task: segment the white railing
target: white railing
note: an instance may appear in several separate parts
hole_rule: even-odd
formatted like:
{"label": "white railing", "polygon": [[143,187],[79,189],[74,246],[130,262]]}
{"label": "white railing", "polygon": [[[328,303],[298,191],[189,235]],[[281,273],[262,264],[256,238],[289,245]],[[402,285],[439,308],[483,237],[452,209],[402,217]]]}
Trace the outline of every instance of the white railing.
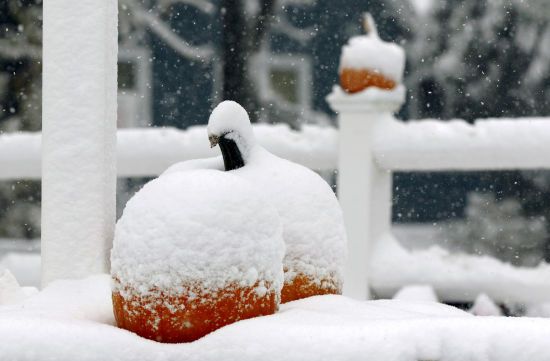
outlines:
{"label": "white railing", "polygon": [[[359,298],[367,297],[370,287],[380,296],[390,296],[400,287],[409,283],[422,282],[434,285],[443,299],[460,301],[469,300],[483,291],[500,300],[550,300],[550,287],[545,285],[550,277],[550,269],[543,266],[533,269],[517,269],[494,260],[490,260],[490,277],[485,277],[488,262],[477,256],[451,256],[440,251],[407,253],[403,248],[397,248],[390,232],[391,200],[391,171],[418,171],[550,168],[550,131],[550,118],[497,119],[481,120],[472,125],[462,121],[446,122],[427,120],[404,123],[395,121],[390,110],[398,108],[401,94],[397,92],[384,94],[394,97],[395,104],[380,102],[377,93],[351,97],[336,92],[331,97],[331,102],[339,111],[340,131],[334,128],[309,125],[297,132],[284,125],[255,124],[255,131],[261,143],[276,154],[317,170],[339,170],[339,195],[345,213],[350,243],[350,256],[346,282],[346,293]],[[117,158],[117,173],[119,177],[156,176],[173,163],[184,160],[214,156],[217,151],[209,148],[204,125],[183,130],[168,128],[126,129],[118,131]],[[12,133],[0,135],[0,179],[39,179],[41,175],[41,133]],[[356,101],[367,109],[355,106],[352,112],[345,112],[351,106],[350,99]],[[536,289],[537,293],[509,291],[519,289]],[[504,283],[511,287],[492,287]],[[405,268],[399,268],[399,263],[409,265]],[[444,278],[440,276],[441,272],[448,273]]]}
{"label": "white railing", "polygon": [[481,291],[501,302],[538,302],[550,300],[550,285],[546,281],[550,275],[550,265],[544,265],[529,269],[519,269],[493,259],[464,255],[451,255],[440,249],[412,252],[407,251],[396,242],[391,231],[392,171],[494,170],[507,169],[550,168],[550,119],[498,120],[486,120],[470,125],[462,121],[443,122],[439,121],[397,122],[392,114],[400,108],[406,91],[401,86],[390,92],[371,88],[357,95],[344,94],[338,86],[327,99],[339,116],[339,168],[338,191],[345,218],[350,250],[344,288],[346,294],[361,299],[368,298],[371,289],[379,296],[391,296],[402,286],[412,283],[425,283],[433,285],[441,298],[447,301],[472,301]]}
{"label": "white railing", "polygon": [[[218,155],[217,149],[210,149],[205,126],[193,126],[186,130],[171,128],[138,128],[118,130],[116,152],[118,177],[136,177],[157,176],[174,163],[191,159],[210,157]],[[259,142],[275,154],[317,170],[332,170],[337,168],[338,131],[334,128],[306,125],[299,131],[294,131],[284,124],[274,125],[259,124],[254,126]],[[18,132],[0,135],[0,180],[19,179],[41,179],[41,133]]]}
{"label": "white railing", "polygon": [[[434,285],[443,299],[462,301],[471,299],[481,292],[490,293],[495,299],[529,301],[550,299],[550,290],[546,281],[550,276],[550,270],[543,266],[533,269],[517,269],[494,260],[487,261],[480,257],[449,255],[440,250],[435,252],[422,251],[409,253],[396,245],[390,234],[391,171],[550,168],[550,134],[550,118],[535,118],[482,120],[473,125],[460,121],[447,122],[435,121],[397,122],[386,112],[356,113],[353,128],[349,122],[346,133],[346,113],[340,112],[341,132],[333,128],[306,126],[300,131],[294,131],[283,125],[256,125],[255,130],[260,142],[274,153],[314,169],[323,170],[337,169],[339,141],[341,143],[339,193],[346,217],[350,243],[350,267],[348,271],[346,292],[357,297],[366,297],[369,287],[374,289],[377,295],[390,296],[400,287],[409,283],[422,282]],[[156,176],[173,163],[183,160],[213,156],[217,152],[208,147],[204,126],[197,126],[187,130],[165,129],[128,129],[118,131],[117,161],[119,177]],[[0,179],[40,178],[41,138],[40,133],[13,133],[0,136]],[[493,287],[506,283],[509,287]],[[408,266],[400,269],[399,264]]]}
{"label": "white railing", "polygon": [[[550,300],[550,288],[546,286],[550,271],[546,266],[533,269],[517,269],[494,260],[490,260],[490,277],[485,277],[488,263],[478,256],[451,256],[440,251],[407,253],[396,245],[390,234],[391,198],[391,171],[418,171],[550,168],[550,131],[550,118],[503,119],[481,120],[472,125],[462,121],[446,122],[427,120],[404,123],[395,121],[390,111],[399,107],[399,93],[389,94],[395,97],[395,104],[390,107],[387,102],[378,108],[377,93],[351,97],[335,92],[330,101],[340,112],[340,129],[307,125],[300,131],[294,131],[284,125],[255,124],[255,131],[261,143],[276,154],[317,170],[334,170],[340,168],[339,194],[345,214],[350,241],[349,269],[346,278],[346,294],[362,298],[367,297],[369,288],[373,288],[377,295],[390,296],[400,287],[409,283],[422,282],[434,285],[444,300],[468,301],[480,292],[487,292],[498,300]],[[209,148],[204,125],[183,130],[168,128],[126,129],[118,131],[117,158],[117,173],[119,177],[157,176],[173,163],[184,160],[214,156],[217,151]],[[0,179],[39,179],[41,175],[41,133],[12,133],[0,135]],[[354,99],[368,109],[354,108],[354,112],[346,112],[348,103],[342,106],[341,99],[347,102]],[[509,291],[519,289],[536,289],[537,293]],[[511,287],[492,287],[504,283]],[[405,268],[399,268],[399,263],[409,265]],[[440,276],[441,272],[448,273],[444,278]]]}

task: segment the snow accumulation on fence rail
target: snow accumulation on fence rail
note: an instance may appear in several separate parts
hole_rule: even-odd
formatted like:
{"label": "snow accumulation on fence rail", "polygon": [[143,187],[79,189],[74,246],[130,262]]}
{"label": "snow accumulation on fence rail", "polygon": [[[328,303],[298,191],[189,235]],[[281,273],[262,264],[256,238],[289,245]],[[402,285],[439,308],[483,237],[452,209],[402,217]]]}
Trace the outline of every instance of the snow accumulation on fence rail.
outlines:
{"label": "snow accumulation on fence rail", "polygon": [[[484,170],[550,168],[550,118],[528,118],[506,119],[493,119],[479,120],[473,125],[460,120],[448,121],[426,120],[389,123],[379,128],[373,145],[376,161],[382,168],[399,171]],[[195,126],[182,131],[174,128],[139,128],[119,130],[117,147],[118,175],[123,177],[156,176],[173,164],[180,161],[217,155],[218,149],[209,149],[205,126]],[[275,154],[317,170],[337,169],[338,145],[338,132],[336,128],[306,125],[298,132],[285,125],[256,124],[255,131],[259,142]],[[40,178],[41,144],[40,133],[8,133],[0,136],[0,179]]]}
{"label": "snow accumulation on fence rail", "polygon": [[[195,126],[182,131],[174,128],[136,128],[119,130],[117,138],[117,160],[119,177],[157,176],[172,164],[185,160],[219,155],[219,149],[210,149],[205,126]],[[254,130],[260,143],[277,155],[291,160],[313,169],[324,170],[336,169],[337,160],[337,132],[336,128],[305,125],[300,131],[295,131],[282,124],[277,125],[257,124]],[[38,179],[41,174],[41,133],[22,133],[8,133],[0,136],[0,179]]]}
{"label": "snow accumulation on fence rail", "polygon": [[369,277],[371,286],[378,297],[391,297],[402,287],[412,284],[429,284],[436,290],[439,298],[448,302],[470,302],[480,294],[484,293],[497,302],[507,304],[514,304],[518,303],[529,306],[550,301],[550,264],[542,263],[535,268],[517,267],[488,256],[481,256],[450,252],[437,246],[413,251],[406,249],[391,235],[387,235],[376,241],[371,260]]}
{"label": "snow accumulation on fence rail", "polygon": [[495,119],[481,119],[472,124],[459,120],[448,121],[426,120],[406,122],[394,122],[381,128],[373,146],[377,162],[385,169],[400,171],[489,170],[550,168],[550,118],[522,118],[512,119],[499,118]]}
{"label": "snow accumulation on fence rail", "polygon": [[437,302],[396,300],[358,301],[341,296],[318,296],[284,304],[275,315],[255,318],[238,322],[220,329],[194,342],[185,344],[163,344],[148,340],[114,326],[111,302],[110,276],[98,275],[80,281],[55,281],[39,293],[21,295],[22,300],[0,306],[0,359],[5,360],[124,360],[212,360],[241,361],[254,360],[273,361],[355,360],[368,358],[374,360],[432,360],[447,361],[464,360],[535,361],[548,359],[548,340],[550,336],[550,323],[546,319],[526,318],[479,317]]}

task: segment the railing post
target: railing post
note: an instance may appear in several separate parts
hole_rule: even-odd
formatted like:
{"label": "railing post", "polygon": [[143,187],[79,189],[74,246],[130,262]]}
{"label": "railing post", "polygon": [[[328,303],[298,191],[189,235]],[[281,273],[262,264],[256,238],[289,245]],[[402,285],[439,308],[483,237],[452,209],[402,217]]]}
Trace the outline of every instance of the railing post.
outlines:
{"label": "railing post", "polygon": [[348,257],[344,277],[344,295],[358,299],[366,299],[370,297],[368,277],[369,260],[372,243],[391,230],[392,176],[390,171],[380,168],[375,162],[373,155],[373,144],[375,137],[379,136],[395,120],[393,114],[404,102],[405,88],[401,85],[391,91],[370,88],[360,93],[351,95],[344,93],[338,85],[327,98],[330,105],[338,113],[339,125],[339,146],[338,197],[343,210],[348,238]]}
{"label": "railing post", "polygon": [[116,0],[50,0],[43,3],[43,108],[42,183],[42,286],[56,279],[85,277],[91,274],[108,271],[108,253],[111,247],[115,218],[115,195],[116,175],[115,154],[116,132],[117,62],[117,15],[118,9]]}

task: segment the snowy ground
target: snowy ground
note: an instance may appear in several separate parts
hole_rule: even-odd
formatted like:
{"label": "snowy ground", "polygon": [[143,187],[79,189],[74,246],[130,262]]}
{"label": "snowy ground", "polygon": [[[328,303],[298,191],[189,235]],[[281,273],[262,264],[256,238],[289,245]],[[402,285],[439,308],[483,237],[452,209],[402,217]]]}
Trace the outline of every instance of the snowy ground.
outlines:
{"label": "snowy ground", "polygon": [[320,296],[283,305],[278,314],[240,322],[221,329],[193,343],[175,345],[161,344],[141,338],[129,332],[115,327],[111,309],[109,275],[98,275],[85,280],[56,282],[20,304],[0,306],[0,360],[7,360],[166,360],[255,360],[354,360],[367,358],[373,360],[548,360],[548,340],[550,336],[550,324],[549,320],[529,318],[478,317],[451,307],[428,301],[385,300],[360,302],[341,296]]}

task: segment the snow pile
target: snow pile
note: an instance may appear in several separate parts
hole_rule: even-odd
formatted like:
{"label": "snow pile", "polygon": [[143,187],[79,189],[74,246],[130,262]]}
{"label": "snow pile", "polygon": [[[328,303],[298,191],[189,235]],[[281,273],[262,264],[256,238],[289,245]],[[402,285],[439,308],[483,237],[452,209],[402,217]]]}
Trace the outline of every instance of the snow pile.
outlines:
{"label": "snow pile", "polygon": [[[282,285],[282,261],[284,250],[281,226],[277,212],[251,184],[232,174],[211,170],[196,170],[165,175],[146,184],[128,203],[117,225],[111,259],[113,276],[119,281],[115,286],[123,285],[120,290],[124,296],[125,286],[143,295],[153,291],[172,290],[179,292],[190,292],[183,285],[200,284],[203,290],[213,292],[232,283],[250,287],[260,282],[258,287],[271,287],[278,293]],[[265,286],[260,281],[270,282]]]}
{"label": "snow pile", "polygon": [[482,293],[483,294],[478,295],[472,307],[469,312],[477,316],[502,316],[502,311],[486,294]]}
{"label": "snow pile", "polygon": [[0,273],[4,268],[10,271],[18,281],[19,285],[28,286],[39,287],[41,279],[41,257],[39,253],[10,252],[0,258]]}
{"label": "snow pile", "polygon": [[112,308],[111,293],[111,278],[107,275],[95,275],[82,280],[72,280],[54,281],[41,291],[16,305],[0,308],[0,317],[8,319],[16,319],[22,317],[45,321],[46,320],[56,321],[65,320],[72,322],[77,321],[90,321],[110,325],[115,325]]}
{"label": "snow pile", "polygon": [[550,278],[550,265],[542,264],[533,268],[516,267],[487,256],[477,256],[457,253],[453,253],[436,246],[422,250],[409,251],[401,246],[392,235],[387,235],[377,241],[376,247],[373,251],[372,260],[370,267],[370,282],[376,294],[381,297],[391,297],[403,286],[413,284],[428,284],[437,290],[438,297],[448,302],[466,302],[471,300],[481,293],[485,293],[492,299],[502,303],[517,303],[530,304],[546,302],[550,299],[550,288],[548,282]]}
{"label": "snow pile", "polygon": [[438,302],[437,296],[432,286],[426,285],[410,285],[402,288],[393,296],[393,299],[406,301],[433,302]]}
{"label": "snow pile", "polygon": [[360,302],[340,296],[319,296],[282,305],[281,310],[275,315],[241,321],[216,331],[195,342],[187,344],[162,344],[143,339],[127,331],[114,327],[110,298],[109,275],[98,275],[82,281],[60,281],[53,283],[43,291],[18,305],[0,306],[0,359],[5,360],[113,360],[162,360],[217,361],[280,360],[283,351],[285,360],[355,360],[367,357],[378,360],[434,360],[445,361],[464,360],[535,361],[547,359],[548,340],[550,336],[550,323],[543,319],[476,317],[454,308],[436,303],[424,303],[387,300]]}
{"label": "snow pile", "polygon": [[6,305],[11,304],[18,303],[38,292],[37,288],[29,287],[21,287],[14,276],[9,270],[5,269],[6,270],[0,271],[0,305]]}

